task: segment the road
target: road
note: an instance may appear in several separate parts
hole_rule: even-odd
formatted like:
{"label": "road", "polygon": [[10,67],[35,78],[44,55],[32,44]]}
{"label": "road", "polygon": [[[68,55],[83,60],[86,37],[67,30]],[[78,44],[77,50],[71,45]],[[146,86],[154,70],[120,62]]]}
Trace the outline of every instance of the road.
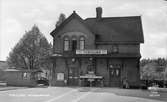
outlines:
{"label": "road", "polygon": [[[0,102],[164,102],[162,101],[145,98],[138,97],[122,96],[114,93],[117,92],[126,92],[126,90],[116,89],[108,88],[110,89],[104,88],[94,88],[82,87],[84,88],[76,87],[50,87],[46,88],[33,88],[21,89],[4,91],[0,91]],[[111,93],[110,91],[111,89]],[[129,92],[128,90],[127,92]]]}

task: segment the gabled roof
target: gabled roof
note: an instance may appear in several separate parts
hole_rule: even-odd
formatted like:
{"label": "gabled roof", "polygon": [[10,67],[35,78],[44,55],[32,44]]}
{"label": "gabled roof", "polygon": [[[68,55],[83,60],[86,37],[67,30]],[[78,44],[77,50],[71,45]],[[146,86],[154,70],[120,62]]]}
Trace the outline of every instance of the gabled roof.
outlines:
{"label": "gabled roof", "polygon": [[52,31],[51,34],[52,36],[62,29],[64,26],[74,18],[78,19],[78,20],[94,34],[96,35],[96,43],[106,42],[117,43],[144,43],[144,39],[142,26],[141,17],[139,16],[120,17],[102,17],[100,20],[96,18],[88,18],[84,20],[74,11],[62,24]]}
{"label": "gabled roof", "polygon": [[89,27],[92,31],[93,33],[97,35],[96,40],[98,42],[129,42],[133,42],[142,43],[144,42],[142,26],[141,21],[141,17],[139,16],[131,16],[129,17],[110,17],[102,18],[99,20],[98,20],[95,18],[87,18],[85,21],[85,22]]}
{"label": "gabled roof", "polygon": [[66,19],[56,28],[50,33],[52,36],[58,32],[69,22],[73,19],[75,18],[76,19],[79,21],[88,29],[87,25],[85,25],[85,23],[83,19],[74,11],[73,12],[67,19]]}

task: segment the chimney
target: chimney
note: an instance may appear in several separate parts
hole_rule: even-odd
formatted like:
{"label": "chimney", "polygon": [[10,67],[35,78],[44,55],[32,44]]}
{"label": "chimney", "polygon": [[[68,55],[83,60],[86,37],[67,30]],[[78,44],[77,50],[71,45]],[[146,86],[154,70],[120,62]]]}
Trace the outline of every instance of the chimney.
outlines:
{"label": "chimney", "polygon": [[97,20],[100,20],[102,17],[102,8],[101,7],[97,7],[96,10],[96,16]]}

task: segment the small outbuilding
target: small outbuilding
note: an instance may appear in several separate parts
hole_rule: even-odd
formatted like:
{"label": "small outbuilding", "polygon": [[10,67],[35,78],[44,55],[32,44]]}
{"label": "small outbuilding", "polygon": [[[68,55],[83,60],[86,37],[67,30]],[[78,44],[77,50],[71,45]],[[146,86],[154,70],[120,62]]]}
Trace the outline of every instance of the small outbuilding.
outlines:
{"label": "small outbuilding", "polygon": [[5,79],[5,80],[7,84],[7,85],[12,86],[36,86],[37,84],[38,77],[42,71],[38,70],[33,70],[17,69],[8,69],[4,70],[5,76],[4,75]]}

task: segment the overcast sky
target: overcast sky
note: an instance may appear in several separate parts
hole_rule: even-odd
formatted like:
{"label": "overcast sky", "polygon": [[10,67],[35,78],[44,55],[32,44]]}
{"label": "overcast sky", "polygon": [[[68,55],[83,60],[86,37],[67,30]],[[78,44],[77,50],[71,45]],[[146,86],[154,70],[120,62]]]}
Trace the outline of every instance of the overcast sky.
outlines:
{"label": "overcast sky", "polygon": [[49,42],[52,42],[52,38],[49,33],[54,29],[56,21],[57,21],[60,13],[64,13],[68,17],[74,10],[84,19],[88,17],[95,17],[95,8],[100,5],[103,9],[103,17],[130,16],[142,16],[143,31],[145,39],[145,43],[141,45],[141,50],[142,58],[152,58],[163,57],[167,58],[167,3],[163,0],[0,0],[0,56],[0,60],[5,60],[11,50],[23,35],[27,31],[31,29],[34,24],[36,24],[44,35],[46,36]]}

